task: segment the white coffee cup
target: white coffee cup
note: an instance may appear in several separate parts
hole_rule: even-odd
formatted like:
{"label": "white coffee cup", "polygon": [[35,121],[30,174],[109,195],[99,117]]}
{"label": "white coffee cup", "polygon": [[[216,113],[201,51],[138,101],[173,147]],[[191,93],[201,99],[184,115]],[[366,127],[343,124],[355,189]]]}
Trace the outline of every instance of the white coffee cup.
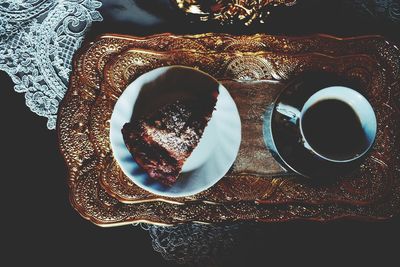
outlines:
{"label": "white coffee cup", "polygon": [[[358,92],[350,88],[342,86],[334,86],[322,89],[313,94],[305,103],[297,116],[296,116],[299,121],[299,127],[304,147],[321,159],[332,162],[348,162],[353,161],[365,155],[373,145],[377,131],[377,122],[374,110],[366,98]],[[308,112],[311,107],[325,100],[337,100],[346,104],[351,107],[358,118],[364,135],[366,140],[366,142],[354,156],[346,159],[337,159],[320,153],[314,148],[312,146],[307,138],[307,136],[304,132],[304,127],[303,123],[304,115]]]}

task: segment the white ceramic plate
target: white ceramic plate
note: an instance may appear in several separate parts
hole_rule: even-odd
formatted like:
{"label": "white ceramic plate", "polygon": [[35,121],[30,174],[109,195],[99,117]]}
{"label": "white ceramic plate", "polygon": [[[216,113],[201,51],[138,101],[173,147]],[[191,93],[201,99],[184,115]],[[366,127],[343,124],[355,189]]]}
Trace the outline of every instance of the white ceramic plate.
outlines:
{"label": "white ceramic plate", "polygon": [[[169,197],[181,197],[193,195],[210,188],[226,174],[236,159],[241,140],[241,126],[240,117],[235,103],[227,90],[213,78],[207,74],[191,68],[180,66],[170,66],[156,69],[142,75],[128,86],[118,100],[114,108],[110,124],[110,136],[111,146],[114,156],[124,173],[138,186],[154,194]],[[185,87],[192,85],[196,87],[203,84],[215,83],[219,90],[219,94],[215,109],[198,145],[185,163],[179,178],[172,186],[167,186],[151,178],[147,174],[135,161],[125,145],[121,131],[123,125],[131,120],[135,105],[141,90],[152,90],[152,97],[155,103],[158,96],[162,99],[162,92],[157,88],[171,88],[172,84],[167,85],[162,83],[175,83],[181,81],[185,81]],[[175,75],[173,79],[165,79],[167,72]],[[155,88],[149,88],[149,84],[156,84]],[[195,74],[189,78],[190,73]]]}

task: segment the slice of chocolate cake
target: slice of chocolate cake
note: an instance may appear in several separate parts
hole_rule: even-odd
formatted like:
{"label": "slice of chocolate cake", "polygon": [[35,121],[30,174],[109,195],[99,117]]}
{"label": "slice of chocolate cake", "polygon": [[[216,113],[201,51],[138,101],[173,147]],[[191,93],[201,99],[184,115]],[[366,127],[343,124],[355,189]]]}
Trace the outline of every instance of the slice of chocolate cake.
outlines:
{"label": "slice of chocolate cake", "polygon": [[165,105],[147,116],[138,119],[132,122],[127,123],[123,126],[122,133],[127,147],[137,163],[147,172],[149,176],[167,185],[173,185],[182,169],[183,165],[198,144],[206,127],[214,109],[217,101],[218,91],[214,91],[206,101],[205,98],[195,100],[191,99],[178,100],[170,104]]}

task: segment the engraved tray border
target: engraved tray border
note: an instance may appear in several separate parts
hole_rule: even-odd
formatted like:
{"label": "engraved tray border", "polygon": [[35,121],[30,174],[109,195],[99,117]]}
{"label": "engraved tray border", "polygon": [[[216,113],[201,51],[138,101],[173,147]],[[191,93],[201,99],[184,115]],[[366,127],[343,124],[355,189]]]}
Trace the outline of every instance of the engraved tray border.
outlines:
{"label": "engraved tray border", "polygon": [[[128,222],[116,222],[117,218],[115,217],[111,219],[109,218],[106,220],[99,220],[93,217],[89,216],[85,216],[84,212],[77,206],[74,205],[77,209],[81,211],[80,213],[85,217],[87,218],[91,217],[92,221],[98,224],[104,224],[109,225],[109,224],[113,225],[123,223],[130,223]],[[74,183],[76,182],[73,174],[77,172],[78,170],[73,168],[71,170],[70,168],[71,174],[70,186]],[[291,208],[287,207],[285,208],[281,208],[281,211],[285,210],[287,211],[291,209],[295,206],[289,205]],[[69,156],[64,155],[67,163],[71,163],[71,159],[67,157]],[[332,216],[329,218],[337,218],[342,217],[344,216],[340,216],[334,217],[336,216]],[[272,215],[267,221],[273,221]],[[318,36],[318,38],[327,38],[329,37],[322,36]],[[83,156],[82,162],[86,162],[85,161]],[[291,216],[292,220],[294,217],[299,218],[295,216]],[[272,37],[268,36],[268,38],[274,38],[276,37]],[[85,164],[80,165],[84,167],[85,167]],[[74,200],[70,201],[74,204]],[[161,203],[153,203],[157,205]],[[392,74],[396,75],[397,74],[392,72]],[[349,217],[353,217],[350,215],[346,216]],[[278,219],[281,220],[285,220],[282,218]],[[354,38],[357,39],[363,39],[361,38]],[[378,38],[376,37],[370,37],[373,38]],[[240,216],[237,217],[240,219]],[[364,37],[362,38],[366,38],[368,37]],[[317,210],[317,207],[313,207],[316,208]],[[395,84],[392,85],[395,86]],[[87,164],[86,167],[88,166]],[[109,201],[112,202],[114,201]],[[101,217],[100,215],[99,218]],[[143,219],[138,219],[141,220]]]}
{"label": "engraved tray border", "polygon": [[[367,192],[357,191],[357,195],[368,195],[368,183],[382,184],[382,188],[376,189],[378,195],[383,193],[390,184],[390,179],[382,176],[392,176],[383,160],[379,160],[379,153],[371,158],[380,166],[374,167],[374,163],[364,164],[365,173],[375,172],[375,176],[349,181],[345,180],[331,185],[332,188],[323,186],[316,189],[307,185],[308,181],[291,174],[296,179],[281,178],[288,175],[287,172],[276,174],[272,180],[271,177],[259,178],[250,174],[228,175],[211,189],[192,197],[184,198],[159,198],[144,191],[135,186],[130,186],[131,183],[119,169],[117,164],[112,160],[112,155],[107,137],[108,117],[110,117],[116,100],[128,83],[134,77],[127,77],[133,74],[135,78],[142,72],[141,66],[133,70],[131,74],[124,73],[126,80],[119,85],[110,86],[114,72],[122,71],[116,63],[120,60],[123,67],[129,69],[131,65],[126,58],[137,60],[155,57],[158,65],[149,64],[151,69],[160,65],[164,58],[170,58],[170,64],[182,63],[186,65],[196,64],[202,59],[198,52],[191,54],[193,52],[171,51],[167,53],[143,51],[134,49],[126,51],[115,59],[110,60],[105,69],[105,80],[101,86],[102,91],[92,106],[89,127],[89,136],[98,155],[106,155],[112,162],[112,169],[101,176],[100,181],[108,193],[127,203],[136,203],[144,201],[150,201],[155,198],[170,202],[184,203],[188,201],[196,201],[200,200],[217,203],[235,200],[238,195],[237,200],[264,201],[275,204],[287,203],[295,201],[293,194],[293,188],[297,188],[296,194],[307,200],[306,202],[319,204],[325,202],[349,203],[354,204],[369,204],[369,201],[352,201],[346,200],[346,195],[351,195],[351,187],[365,185]],[[289,62],[283,63],[286,57],[275,53],[265,53],[265,58],[274,65],[279,62],[280,66],[265,70],[267,76],[271,72],[286,75],[294,70],[299,66],[305,66],[310,58],[317,57],[321,63],[320,67],[331,65],[329,68],[337,67],[348,76],[364,76],[363,79],[368,79],[369,75],[374,76],[370,79],[385,80],[373,74],[370,69],[368,73],[359,73],[367,70],[367,65],[375,64],[367,61],[367,56],[349,56],[333,58],[316,54],[304,54],[291,56]],[[240,65],[259,59],[263,59],[262,53],[255,53],[239,55],[228,53],[233,60],[244,58],[243,62],[234,65]],[[125,184],[121,188],[129,187],[130,191],[114,191],[109,184],[117,179]],[[205,69],[219,79],[217,71],[226,67],[218,65],[215,69]],[[281,199],[277,201],[273,194],[279,186]],[[361,63],[353,62],[364,59],[365,69],[360,69]],[[373,90],[385,84],[376,82],[372,86]],[[377,142],[381,147],[385,147],[380,136]],[[223,62],[230,61],[227,53],[223,58]],[[205,60],[213,61],[211,55],[204,56]],[[343,198],[338,200],[333,198],[335,193]],[[224,53],[220,53],[214,57],[219,60]],[[274,188],[273,184],[287,183],[287,186],[278,185]],[[316,195],[321,191],[321,196],[312,196],[313,191]],[[196,58],[192,62],[183,58]],[[300,67],[300,72],[304,71],[307,67]],[[232,78],[237,78],[241,74],[234,74]],[[382,124],[388,124],[389,119],[385,117],[386,121]],[[120,192],[129,199],[119,196]],[[199,68],[207,64],[199,63]],[[381,102],[375,106],[382,108]],[[110,179],[118,175],[119,178]],[[379,136],[384,135],[381,131]],[[264,74],[259,74],[260,78]],[[268,79],[273,77],[263,77]],[[336,188],[339,192],[335,192]]]}

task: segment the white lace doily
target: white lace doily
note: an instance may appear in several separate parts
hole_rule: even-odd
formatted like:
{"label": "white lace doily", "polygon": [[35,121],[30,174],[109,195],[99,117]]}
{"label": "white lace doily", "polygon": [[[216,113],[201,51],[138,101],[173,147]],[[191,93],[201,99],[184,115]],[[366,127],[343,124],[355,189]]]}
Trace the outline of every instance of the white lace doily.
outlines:
{"label": "white lace doily", "polygon": [[96,9],[102,5],[98,0],[0,0],[0,70],[7,72],[15,84],[15,91],[25,94],[26,104],[33,112],[48,119],[47,126],[50,130],[55,128],[58,107],[67,89],[68,80],[72,64],[72,57],[74,53],[80,46],[85,33],[93,21],[101,21],[102,17]]}
{"label": "white lace doily", "polygon": [[180,264],[189,264],[192,266],[217,266],[221,265],[218,261],[224,253],[228,253],[237,241],[240,227],[240,224],[220,225],[208,225],[192,223],[178,225],[165,227],[145,224],[141,224],[141,227],[149,232],[154,250],[158,252],[167,260],[172,260]]}

